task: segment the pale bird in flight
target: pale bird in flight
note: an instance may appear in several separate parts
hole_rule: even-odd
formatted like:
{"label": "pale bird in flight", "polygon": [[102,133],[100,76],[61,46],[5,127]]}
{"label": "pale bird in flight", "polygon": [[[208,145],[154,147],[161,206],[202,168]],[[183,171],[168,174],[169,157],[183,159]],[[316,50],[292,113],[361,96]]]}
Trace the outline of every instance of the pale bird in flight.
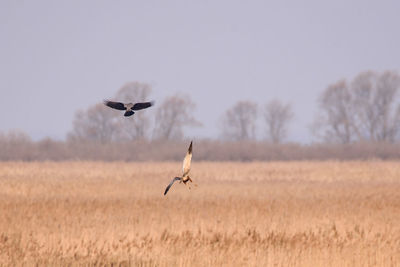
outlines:
{"label": "pale bird in flight", "polygon": [[105,105],[114,109],[121,110],[126,110],[124,114],[126,117],[133,115],[135,112],[133,111],[135,111],[147,108],[152,106],[154,104],[153,100],[152,102],[148,102],[134,103],[136,104],[130,103],[126,103],[126,104],[119,102],[115,102],[107,100],[103,100]]}
{"label": "pale bird in flight", "polygon": [[[183,171],[182,177],[175,177],[166,188],[164,194],[165,196],[174,182],[179,180],[181,184],[183,182],[186,186],[186,184],[188,181],[193,182],[189,175],[191,163],[192,153],[192,140],[191,142],[183,162],[182,173]],[[190,185],[189,188],[190,190]]]}

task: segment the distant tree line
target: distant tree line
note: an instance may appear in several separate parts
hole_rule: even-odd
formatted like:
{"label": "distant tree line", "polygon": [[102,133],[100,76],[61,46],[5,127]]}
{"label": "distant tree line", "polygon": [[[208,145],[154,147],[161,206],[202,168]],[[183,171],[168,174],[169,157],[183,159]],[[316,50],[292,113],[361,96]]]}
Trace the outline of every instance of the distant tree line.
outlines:
{"label": "distant tree line", "polygon": [[[396,72],[388,71],[381,73],[370,71],[358,74],[352,81],[340,80],[324,89],[318,99],[318,114],[310,128],[317,141],[312,145],[305,145],[286,143],[290,125],[295,118],[291,104],[276,99],[267,101],[261,108],[254,102],[241,100],[225,111],[221,117],[220,139],[212,140],[196,140],[196,158],[204,160],[292,160],[317,159],[363,159],[374,158],[389,159],[400,158],[400,77]],[[105,107],[101,102],[84,110],[77,111],[73,120],[73,125],[65,141],[57,141],[47,138],[34,143],[27,134],[16,131],[0,134],[0,160],[180,160],[185,149],[184,132],[186,127],[197,127],[202,125],[193,115],[195,104],[188,95],[173,95],[156,104],[154,112],[137,112],[132,120],[124,118],[120,112]],[[117,91],[113,99],[120,101],[149,101],[151,94],[151,87],[146,83],[130,82]],[[256,135],[257,123],[260,116],[263,123],[263,138],[257,140]]]}
{"label": "distant tree line", "polygon": [[[94,142],[103,144],[113,142],[121,142],[143,140],[182,140],[184,136],[183,129],[187,127],[201,125],[192,115],[195,105],[189,96],[181,96],[175,95],[166,98],[162,103],[157,103],[154,121],[153,131],[151,133],[151,120],[147,111],[136,112],[132,119],[124,118],[119,111],[107,108],[101,102],[85,110],[79,110],[75,115],[73,122],[73,129],[67,136],[68,141],[79,142]],[[127,103],[133,101],[137,102],[148,101],[151,93],[151,87],[147,84],[136,82],[125,84],[116,94],[114,99]]]}
{"label": "distant tree line", "polygon": [[[121,116],[120,112],[107,108],[101,103],[92,106],[85,110],[80,110],[76,112],[73,122],[73,128],[67,136],[68,141],[79,142],[95,142],[103,144],[113,142],[119,142],[143,140],[149,140],[178,141],[184,138],[184,127],[195,127],[203,125],[192,114],[195,108],[195,104],[188,95],[174,95],[166,98],[163,102],[157,104],[152,128],[148,112],[138,112],[134,115],[134,119],[127,119]],[[256,121],[259,113],[257,104],[250,101],[240,101],[231,108],[225,112],[222,118],[221,139],[232,141],[248,141],[255,140]],[[277,100],[273,100],[267,103],[262,113],[265,119],[266,127],[265,137],[273,143],[277,144],[283,142],[287,135],[288,125],[293,117],[293,113],[290,104],[284,104]],[[125,102],[134,101],[148,101],[151,91],[151,87],[143,83],[133,82],[125,85],[115,94],[114,99]]]}
{"label": "distant tree line", "polygon": [[347,144],[357,142],[385,142],[394,143],[399,141],[400,133],[400,98],[399,94],[400,78],[397,73],[389,71],[378,73],[370,71],[359,74],[351,83],[344,80],[339,81],[329,86],[322,94],[319,99],[319,105],[321,112],[314,125],[315,129],[326,142]]}

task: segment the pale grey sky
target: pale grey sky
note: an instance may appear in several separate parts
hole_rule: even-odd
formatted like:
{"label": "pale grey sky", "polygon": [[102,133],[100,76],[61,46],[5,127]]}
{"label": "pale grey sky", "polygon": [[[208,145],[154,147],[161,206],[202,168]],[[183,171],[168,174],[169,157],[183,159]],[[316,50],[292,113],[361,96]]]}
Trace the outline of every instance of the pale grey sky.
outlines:
{"label": "pale grey sky", "polygon": [[[308,129],[317,111],[316,98],[326,86],[342,78],[352,78],[358,73],[365,70],[400,70],[400,1],[347,1],[343,0],[329,1],[99,1],[45,1],[1,0],[0,5],[0,130],[21,129],[37,140],[46,136],[62,139],[71,128],[74,112],[110,97],[125,83],[131,81],[147,82],[153,86],[152,98],[160,103],[164,97],[179,92],[189,94],[197,104],[195,115],[205,125],[201,128],[186,130],[188,136],[215,137],[219,134],[219,120],[225,110],[239,100],[252,100],[262,105],[273,98],[292,103],[295,113],[289,137],[291,141],[307,142],[312,139]],[[260,131],[264,127],[260,121]]]}

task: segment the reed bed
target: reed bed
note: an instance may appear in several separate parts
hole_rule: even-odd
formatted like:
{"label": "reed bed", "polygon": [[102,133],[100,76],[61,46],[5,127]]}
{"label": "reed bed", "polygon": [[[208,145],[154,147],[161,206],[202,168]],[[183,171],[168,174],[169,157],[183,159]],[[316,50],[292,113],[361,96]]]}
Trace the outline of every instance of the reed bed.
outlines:
{"label": "reed bed", "polygon": [[7,266],[30,265],[63,266],[400,266],[400,163],[383,161],[343,162],[258,162],[248,163],[226,162],[193,162],[191,178],[199,185],[189,190],[187,186],[178,183],[173,186],[167,196],[162,195],[165,187],[173,177],[180,174],[181,162],[144,162],[140,163],[112,162],[0,162],[0,265]]}

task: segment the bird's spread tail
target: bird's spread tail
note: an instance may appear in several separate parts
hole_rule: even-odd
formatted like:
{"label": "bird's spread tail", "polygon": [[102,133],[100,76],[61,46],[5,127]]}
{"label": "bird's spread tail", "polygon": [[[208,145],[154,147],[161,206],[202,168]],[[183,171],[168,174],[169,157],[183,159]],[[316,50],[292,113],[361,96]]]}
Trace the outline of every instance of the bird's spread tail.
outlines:
{"label": "bird's spread tail", "polygon": [[128,117],[134,114],[134,111],[130,110],[127,110],[124,114],[125,117]]}

